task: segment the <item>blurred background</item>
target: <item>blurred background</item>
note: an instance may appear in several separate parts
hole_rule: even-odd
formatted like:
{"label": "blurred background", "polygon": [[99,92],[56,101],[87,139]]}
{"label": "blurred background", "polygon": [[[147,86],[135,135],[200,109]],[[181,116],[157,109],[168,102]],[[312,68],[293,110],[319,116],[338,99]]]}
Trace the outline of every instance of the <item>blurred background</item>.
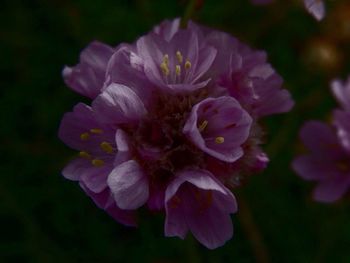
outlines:
{"label": "blurred background", "polygon": [[298,138],[298,130],[305,120],[316,119],[327,121],[336,103],[329,90],[329,81],[336,77],[345,78],[350,71],[350,1],[328,1],[326,19],[319,23],[304,10],[301,0],[276,0],[267,6],[254,6],[247,0],[198,0],[192,19],[202,24],[229,32],[254,48],[267,50],[271,63],[285,80],[285,86],[293,95],[296,105],[291,113],[267,118],[264,125],[268,134],[265,149],[272,160],[264,173],[252,176],[246,185],[234,191],[239,203],[239,212],[232,217],[235,229],[234,237],[224,246],[213,251],[205,249],[189,235],[185,241],[175,238],[165,238],[163,233],[164,215],[141,212],[139,229],[129,228],[116,223],[103,211],[97,208],[75,183],[65,180],[59,172],[75,153],[58,140],[57,131],[62,115],[80,101],[89,102],[76,94],[64,85],[61,75],[62,66],[78,64],[80,51],[92,40],[99,40],[114,46],[122,42],[131,42],[164,19],[178,17],[184,14],[188,1],[140,0],[96,0],[6,0],[1,2],[0,17],[0,107],[0,262],[152,262],[156,263],[191,262],[350,262],[350,199],[348,195],[333,205],[314,203],[311,198],[312,182],[305,182],[291,171],[290,163],[294,156],[303,150]]}

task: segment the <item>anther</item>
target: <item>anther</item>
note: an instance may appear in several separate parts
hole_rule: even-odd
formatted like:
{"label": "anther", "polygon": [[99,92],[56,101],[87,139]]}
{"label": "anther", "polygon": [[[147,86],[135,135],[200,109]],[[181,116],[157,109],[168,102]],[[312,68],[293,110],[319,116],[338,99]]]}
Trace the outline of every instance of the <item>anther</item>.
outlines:
{"label": "anther", "polygon": [[90,136],[89,133],[85,132],[86,133],[82,133],[80,136],[80,139],[84,141],[89,139]]}
{"label": "anther", "polygon": [[160,67],[162,71],[162,73],[166,76],[170,75],[169,74],[169,69],[167,64],[165,61],[161,63]]}
{"label": "anther", "polygon": [[102,129],[94,128],[89,130],[91,131],[90,132],[93,134],[102,134],[103,132],[103,130]]}
{"label": "anther", "polygon": [[91,162],[93,166],[98,167],[100,167],[104,165],[104,161],[100,159],[93,159]]}
{"label": "anther", "polygon": [[175,68],[175,72],[177,76],[180,76],[181,74],[181,66],[180,65],[176,65]]}
{"label": "anther", "polygon": [[208,122],[209,121],[205,120],[199,125],[198,129],[200,132],[204,131],[208,124]]}
{"label": "anther", "polygon": [[185,65],[185,69],[188,70],[191,68],[191,62],[188,60],[186,60]]}
{"label": "anther", "polygon": [[224,143],[225,140],[224,137],[218,136],[220,137],[216,137],[215,139],[215,143],[220,144]]}
{"label": "anther", "polygon": [[167,66],[169,62],[169,55],[167,54],[165,54],[163,58],[163,64],[164,62]]}
{"label": "anther", "polygon": [[80,151],[79,154],[80,157],[86,159],[90,159],[91,157],[92,156],[88,153],[84,151]]}
{"label": "anther", "polygon": [[177,51],[176,54],[177,59],[180,64],[182,64],[183,60],[183,57],[180,51]]}
{"label": "anther", "polygon": [[111,153],[113,152],[113,147],[107,142],[102,142],[100,145],[101,149],[105,152],[110,154]]}

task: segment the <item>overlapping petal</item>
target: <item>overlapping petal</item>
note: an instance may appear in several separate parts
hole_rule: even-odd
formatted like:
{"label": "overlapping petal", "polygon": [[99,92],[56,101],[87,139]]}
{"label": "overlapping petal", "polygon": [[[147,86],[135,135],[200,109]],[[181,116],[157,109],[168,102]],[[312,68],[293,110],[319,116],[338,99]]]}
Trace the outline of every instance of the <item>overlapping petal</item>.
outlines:
{"label": "overlapping petal", "polygon": [[80,63],[73,67],[65,67],[62,74],[66,84],[75,91],[83,95],[93,99],[98,95],[103,87],[104,83],[107,64],[114,51],[113,48],[105,44],[96,41],[91,43],[88,47],[83,50],[80,57]]}
{"label": "overlapping petal", "polygon": [[211,249],[221,246],[233,235],[233,229],[230,214],[236,212],[237,208],[236,200],[230,191],[227,189],[208,172],[203,170],[187,170],[178,173],[173,182],[167,187],[165,200],[166,204],[166,211],[165,234],[168,236],[177,236],[184,238],[189,229],[193,234],[202,244]]}

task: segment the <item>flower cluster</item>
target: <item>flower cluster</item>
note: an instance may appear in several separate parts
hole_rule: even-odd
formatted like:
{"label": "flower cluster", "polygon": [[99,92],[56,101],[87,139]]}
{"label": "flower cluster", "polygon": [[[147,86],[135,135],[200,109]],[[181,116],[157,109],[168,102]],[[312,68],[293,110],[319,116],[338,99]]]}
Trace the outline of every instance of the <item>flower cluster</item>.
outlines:
{"label": "flower cluster", "polygon": [[314,190],[313,195],[314,199],[321,202],[333,202],[341,198],[350,187],[350,77],[347,82],[343,83],[339,80],[333,81],[331,85],[333,93],[342,108],[334,110],[332,118],[333,122],[331,126],[318,121],[308,121],[301,130],[300,135],[303,142],[310,151],[310,153],[296,158],[292,164],[295,171],[304,179],[318,181],[318,184]]}
{"label": "flower cluster", "polygon": [[172,21],[165,21],[132,44],[121,44],[116,49],[95,41],[82,52],[79,65],[64,68],[63,74],[66,84],[75,91],[92,99],[91,107],[80,102],[73,111],[65,114],[59,128],[59,136],[63,142],[79,152],[77,157],[64,168],[63,175],[68,179],[78,181],[83,190],[91,197],[100,208],[104,209],[119,222],[132,226],[136,225],[136,210],[145,205],[149,210],[166,211],[165,235],[184,238],[189,230],[202,244],[211,249],[222,245],[232,236],[233,230],[230,214],[237,212],[237,204],[234,196],[229,189],[239,185],[248,174],[265,169],[269,159],[260,147],[263,133],[258,121],[261,117],[290,110],[293,105],[289,92],[281,88],[282,79],[267,62],[265,53],[253,50],[228,34],[203,27],[190,21],[186,29],[179,28],[179,18]]}

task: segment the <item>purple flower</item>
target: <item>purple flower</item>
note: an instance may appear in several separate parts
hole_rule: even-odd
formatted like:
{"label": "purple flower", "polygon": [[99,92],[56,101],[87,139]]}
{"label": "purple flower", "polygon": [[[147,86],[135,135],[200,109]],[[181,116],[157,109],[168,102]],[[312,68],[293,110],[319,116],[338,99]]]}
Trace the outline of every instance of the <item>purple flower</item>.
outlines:
{"label": "purple flower", "polygon": [[[350,154],[345,150],[334,129],[326,124],[316,121],[308,121],[301,130],[300,135],[303,142],[310,151],[310,153],[297,157],[292,164],[293,168],[300,176],[306,180],[311,180],[319,182],[313,192],[313,197],[316,201],[325,202],[333,202],[339,199],[348,189],[350,185]],[[349,123],[350,119],[349,117],[347,121]]]}
{"label": "purple flower", "polygon": [[300,135],[303,142],[310,151],[310,153],[296,158],[292,164],[295,171],[303,178],[307,180],[314,180],[318,182],[313,194],[315,200],[323,202],[333,202],[341,198],[350,186],[350,102],[349,84],[343,85],[339,80],[335,80],[331,84],[332,91],[344,110],[336,109],[333,113],[333,124],[332,126],[316,121],[308,121],[301,130]]}
{"label": "purple flower", "polygon": [[[232,236],[233,228],[230,215],[238,210],[235,198],[229,189],[238,186],[249,174],[265,169],[269,157],[260,149],[262,130],[258,122],[261,117],[290,110],[293,104],[289,93],[281,88],[282,80],[267,62],[265,52],[255,52],[229,35],[190,22],[187,29],[179,29],[179,18],[172,21],[165,21],[132,44],[122,44],[107,54],[93,56],[98,64],[87,63],[85,57],[72,71],[84,66],[99,76],[92,81],[89,74],[71,74],[69,85],[79,92],[92,98],[91,107],[84,104],[78,104],[73,111],[64,115],[58,136],[69,146],[80,153],[62,172],[67,179],[78,181],[83,189],[98,205],[123,224],[135,225],[135,211],[145,205],[149,210],[166,211],[165,235],[183,238],[189,230],[205,246],[212,249],[222,245]],[[70,83],[84,83],[83,88]]]}
{"label": "purple flower", "polygon": [[319,21],[323,19],[325,15],[325,5],[323,0],[304,0],[304,5],[308,12],[313,16]]}

